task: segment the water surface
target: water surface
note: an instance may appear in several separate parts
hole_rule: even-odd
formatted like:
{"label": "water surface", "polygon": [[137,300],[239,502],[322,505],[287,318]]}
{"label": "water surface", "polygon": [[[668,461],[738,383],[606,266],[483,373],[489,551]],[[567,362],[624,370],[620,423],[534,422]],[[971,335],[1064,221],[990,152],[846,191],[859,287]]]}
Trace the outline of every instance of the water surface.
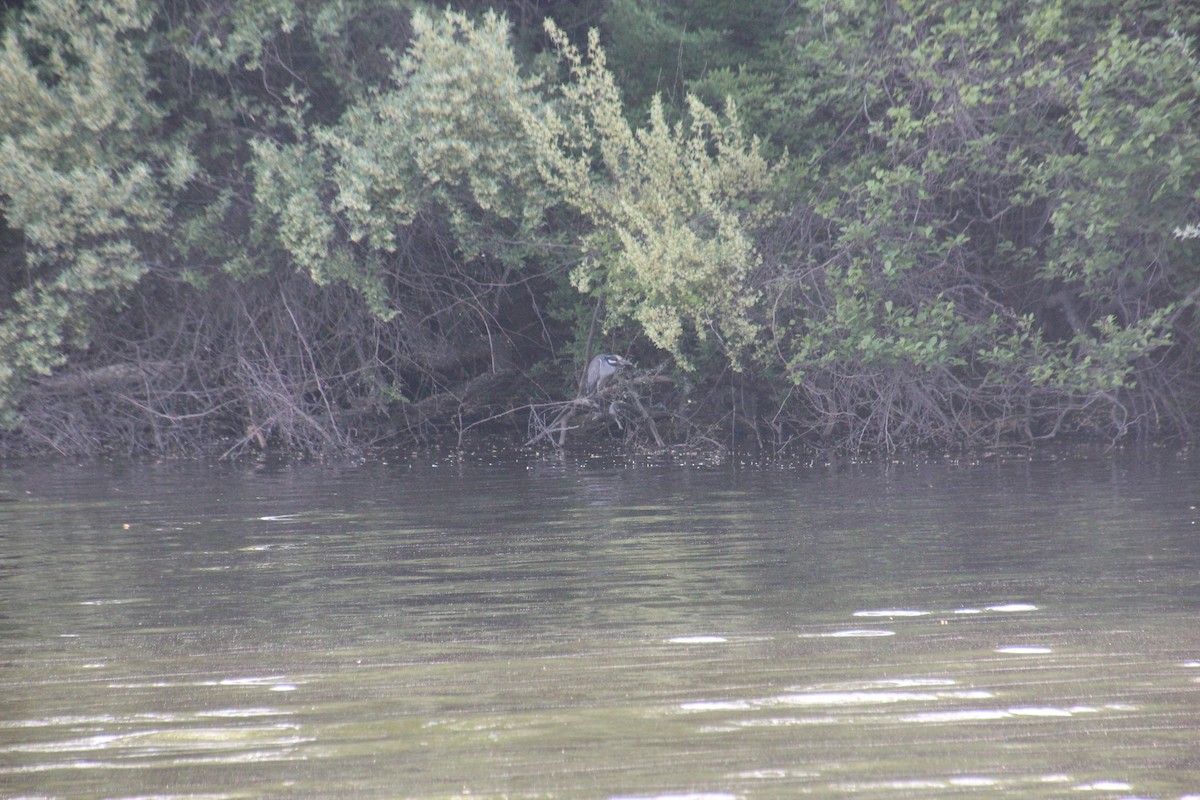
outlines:
{"label": "water surface", "polygon": [[1167,455],[1005,463],[736,469],[518,461],[498,466],[432,457],[401,464],[265,467],[20,462],[0,475],[0,795],[63,797],[374,797],[655,798],[1200,797],[1200,468],[1185,456]]}

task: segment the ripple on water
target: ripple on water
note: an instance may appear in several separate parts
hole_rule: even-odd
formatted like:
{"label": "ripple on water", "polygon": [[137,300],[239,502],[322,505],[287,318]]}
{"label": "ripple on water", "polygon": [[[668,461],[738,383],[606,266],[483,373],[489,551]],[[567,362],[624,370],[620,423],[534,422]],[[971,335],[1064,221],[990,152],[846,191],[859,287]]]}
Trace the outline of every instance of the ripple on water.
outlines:
{"label": "ripple on water", "polygon": [[1008,603],[989,606],[985,610],[1004,613],[1011,612],[1035,611],[1039,608],[1035,605],[1026,603]]}
{"label": "ripple on water", "polygon": [[755,707],[753,702],[748,700],[722,700],[718,701],[700,701],[688,702],[681,704],[680,709],[686,711],[715,711],[738,710],[747,710]]}
{"label": "ripple on water", "polygon": [[1012,716],[1008,711],[1000,709],[959,709],[957,710],[922,712],[906,715],[899,718],[904,722],[931,723],[989,721],[1008,718]]}
{"label": "ripple on water", "polygon": [[844,692],[818,692],[785,694],[757,702],[763,705],[808,706],[834,706],[884,704],[907,702],[924,702],[938,700],[938,693],[929,692],[895,691],[848,691]]}
{"label": "ripple on water", "polygon": [[[925,492],[932,465],[887,472],[878,498],[879,475],[850,467],[760,478],[746,470],[619,469],[589,462],[579,471],[548,458],[529,476],[486,468],[347,469],[240,471],[217,483],[125,481],[97,484],[75,506],[48,495],[37,516],[0,526],[8,580],[0,583],[5,632],[0,638],[6,685],[20,694],[0,712],[0,782],[13,796],[185,796],[210,798],[260,792],[371,796],[527,795],[636,800],[851,794],[873,798],[990,795],[1118,799],[1137,794],[1184,800],[1161,789],[1163,766],[1192,764],[1200,713],[1200,629],[1193,616],[1200,538],[1179,538],[1177,504],[1149,491],[1183,466],[1190,479],[1172,491],[1193,498],[1197,474],[1191,461],[1135,478],[1106,459],[1053,472],[1043,463],[953,471]],[[898,535],[872,536],[882,503]]]}
{"label": "ripple on water", "polygon": [[1004,646],[996,648],[994,652],[1008,654],[1049,654],[1053,652],[1052,648],[1045,646],[1023,645],[1016,645],[1012,646]]}
{"label": "ripple on water", "polygon": [[1096,713],[1099,709],[1083,706],[1076,706],[1069,709],[1054,707],[1012,707],[1005,709],[983,709],[979,708],[921,712],[905,715],[900,718],[903,722],[927,723],[968,722],[1000,720],[1018,717],[1032,717],[1059,718],[1072,717],[1077,714]]}
{"label": "ripple on water", "polygon": [[[1037,605],[1026,603],[1007,603],[987,606],[983,608],[971,607],[963,607],[953,610],[953,614],[967,615],[980,614],[986,611],[1003,613],[1026,612],[1039,610]],[[869,617],[890,618],[927,616],[933,612],[920,609],[870,609],[854,611],[853,616],[860,617]]]}
{"label": "ripple on water", "polygon": [[217,685],[226,686],[266,687],[275,690],[281,690],[277,687],[286,686],[291,688],[282,690],[290,690],[295,688],[294,684],[289,683],[284,680],[284,676],[252,676],[250,677],[225,678],[218,680]]}
{"label": "ripple on water", "polygon": [[[944,677],[942,678],[886,678],[869,680],[841,682],[833,686],[846,690],[862,690],[919,687],[939,687],[957,685],[957,679]],[[821,688],[831,688],[828,684]]]}
{"label": "ripple on water", "polygon": [[[872,682],[848,687],[839,691],[821,690],[791,691],[778,695],[759,698],[688,702],[680,705],[680,710],[689,712],[734,711],[784,707],[850,707],[937,701],[949,699],[958,700],[975,700],[992,698],[992,693],[984,690],[939,688],[952,686],[956,683],[951,679],[899,679],[895,681]],[[926,691],[914,691],[922,688]]]}
{"label": "ripple on water", "polygon": [[291,716],[294,712],[286,710],[262,707],[260,708],[238,708],[218,709],[195,712],[195,717],[200,718],[245,719],[272,716]]}
{"label": "ripple on water", "polygon": [[1070,717],[1074,715],[1071,710],[1054,707],[1017,707],[1008,709],[1009,713],[1015,716],[1058,717]]}

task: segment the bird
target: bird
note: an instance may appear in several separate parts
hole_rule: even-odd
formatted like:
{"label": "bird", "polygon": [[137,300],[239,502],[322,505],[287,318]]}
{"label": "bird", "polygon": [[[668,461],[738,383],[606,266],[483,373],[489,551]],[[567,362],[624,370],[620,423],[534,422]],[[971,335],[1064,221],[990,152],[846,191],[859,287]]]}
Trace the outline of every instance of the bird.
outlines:
{"label": "bird", "polygon": [[586,375],[586,394],[589,396],[602,390],[606,382],[621,368],[632,366],[631,362],[619,355],[611,354],[598,354],[590,361]]}

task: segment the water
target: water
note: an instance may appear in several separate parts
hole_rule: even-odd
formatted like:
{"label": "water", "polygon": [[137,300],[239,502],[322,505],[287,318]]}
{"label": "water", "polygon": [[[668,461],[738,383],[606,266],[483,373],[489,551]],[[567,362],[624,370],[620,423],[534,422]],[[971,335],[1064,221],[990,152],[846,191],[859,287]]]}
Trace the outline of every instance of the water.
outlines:
{"label": "water", "polygon": [[512,462],[498,467],[430,458],[419,464],[274,467],[17,464],[0,474],[0,796],[93,798],[360,797],[663,798],[1200,797],[1200,464],[1184,456],[1021,463],[743,469]]}

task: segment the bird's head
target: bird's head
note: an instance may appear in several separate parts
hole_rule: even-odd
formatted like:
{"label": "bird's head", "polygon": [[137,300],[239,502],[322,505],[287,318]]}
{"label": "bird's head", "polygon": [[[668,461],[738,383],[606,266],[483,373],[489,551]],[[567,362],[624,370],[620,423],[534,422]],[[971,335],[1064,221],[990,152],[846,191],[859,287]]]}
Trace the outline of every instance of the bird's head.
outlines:
{"label": "bird's head", "polygon": [[615,368],[622,368],[634,366],[633,362],[617,354],[606,354],[602,356],[605,359],[606,363]]}

